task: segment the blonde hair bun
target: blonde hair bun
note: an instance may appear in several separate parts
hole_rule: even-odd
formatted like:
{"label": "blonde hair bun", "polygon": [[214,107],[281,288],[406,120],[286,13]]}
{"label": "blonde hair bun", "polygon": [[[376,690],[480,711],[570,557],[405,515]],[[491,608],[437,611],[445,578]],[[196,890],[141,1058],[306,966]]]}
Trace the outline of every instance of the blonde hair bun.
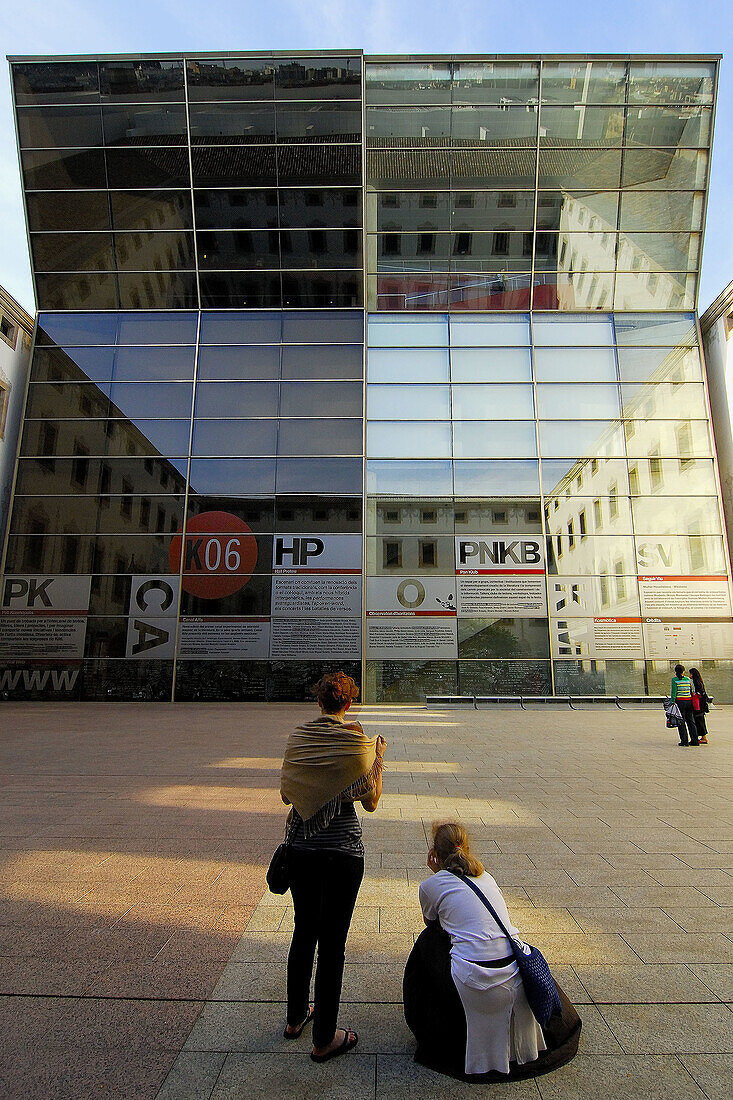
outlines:
{"label": "blonde hair bun", "polygon": [[432,827],[433,845],[442,869],[447,870],[459,876],[467,875],[471,877],[478,877],[485,871],[484,865],[471,853],[468,835],[464,827],[458,823],[434,823]]}

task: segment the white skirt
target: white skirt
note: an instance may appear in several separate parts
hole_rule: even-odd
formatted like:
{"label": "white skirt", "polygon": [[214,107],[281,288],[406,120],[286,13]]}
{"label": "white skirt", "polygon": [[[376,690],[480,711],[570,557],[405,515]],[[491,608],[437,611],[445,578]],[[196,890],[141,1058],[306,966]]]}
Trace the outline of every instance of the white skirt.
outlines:
{"label": "white skirt", "polygon": [[465,1072],[469,1074],[481,1074],[491,1071],[509,1073],[509,1061],[522,1064],[534,1061],[546,1047],[542,1031],[530,1009],[516,963],[500,969],[485,968],[453,956],[451,963],[451,973],[465,1011],[467,1030]]}

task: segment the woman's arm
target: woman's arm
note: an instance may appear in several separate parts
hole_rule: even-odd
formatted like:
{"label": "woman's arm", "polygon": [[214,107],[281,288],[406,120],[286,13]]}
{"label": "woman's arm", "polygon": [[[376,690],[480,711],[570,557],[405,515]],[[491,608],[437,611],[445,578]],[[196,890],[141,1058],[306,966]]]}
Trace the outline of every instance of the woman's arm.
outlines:
{"label": "woman's arm", "polygon": [[[367,812],[374,812],[377,808],[381,797],[383,784],[382,777],[382,770],[380,769],[377,776],[375,788],[364,798],[360,800],[363,807]],[[377,738],[376,753],[382,761],[386,747],[386,740],[381,736]]]}
{"label": "woman's arm", "polygon": [[673,676],[671,683],[671,702],[675,702],[677,694],[677,678]]}

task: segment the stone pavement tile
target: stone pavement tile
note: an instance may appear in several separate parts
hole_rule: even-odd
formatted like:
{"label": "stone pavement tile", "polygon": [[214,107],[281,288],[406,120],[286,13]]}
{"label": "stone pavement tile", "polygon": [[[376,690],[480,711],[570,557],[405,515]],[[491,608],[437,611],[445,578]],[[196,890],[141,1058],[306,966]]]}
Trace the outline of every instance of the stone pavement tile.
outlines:
{"label": "stone pavement tile", "polygon": [[543,887],[528,887],[527,893],[533,905],[540,907],[565,907],[569,908],[584,907],[597,907],[616,906],[626,903],[620,901],[619,897],[607,886],[547,888]]}
{"label": "stone pavement tile", "polygon": [[643,933],[625,932],[624,937],[626,941],[645,963],[733,963],[733,941],[720,933],[709,931],[704,935],[681,932],[675,933]]}
{"label": "stone pavement tile", "polygon": [[[377,1056],[376,1100],[467,1100],[475,1100],[479,1097],[489,1100],[538,1100],[537,1087],[534,1080],[507,1082],[482,1085],[458,1081],[428,1069],[414,1062],[411,1057],[403,1055],[381,1055]],[[369,1093],[368,1098],[372,1097],[375,1093]],[[343,1100],[345,1093],[338,1100]]]}
{"label": "stone pavement tile", "polygon": [[575,972],[595,1003],[656,1003],[715,1002],[721,999],[684,964],[669,963],[662,965],[629,965],[574,965]]}
{"label": "stone pavement tile", "polygon": [[364,964],[347,962],[344,969],[344,976],[341,999],[342,1003],[352,1002],[356,1003],[383,1002],[402,1003],[402,981],[405,963],[401,960],[396,960],[391,964]]}
{"label": "stone pavement tile", "polygon": [[252,962],[238,963],[230,962],[224,970],[214,988],[209,999],[213,1001],[227,1000],[236,1001],[279,1001],[284,999],[286,978],[284,965],[268,962]]}
{"label": "stone pavement tile", "polygon": [[513,907],[511,913],[511,919],[522,935],[538,932],[577,933],[584,931],[566,908]]}
{"label": "stone pavement tile", "polygon": [[100,997],[142,998],[146,997],[170,999],[204,1000],[210,996],[223,966],[221,962],[193,959],[177,964],[172,963],[144,962],[120,965],[113,963],[85,987],[85,995]]}
{"label": "stone pavement tile", "polygon": [[287,905],[282,905],[278,907],[271,906],[261,907],[258,906],[254,911],[245,927],[247,931],[277,931],[285,916],[287,909]]}
{"label": "stone pavement tile", "polygon": [[581,1035],[581,1051],[572,1062],[554,1072],[535,1079],[542,1100],[635,1100],[642,1097],[646,1100],[704,1100],[705,1094],[696,1086],[677,1057],[626,1057],[617,1055],[593,1056],[582,1052],[583,1036]]}
{"label": "stone pavement tile", "polygon": [[591,998],[579,980],[572,966],[565,964],[552,964],[552,974],[558,985],[560,985],[568,997],[575,1005],[582,1004],[587,1004],[591,1002]]}
{"label": "stone pavement tile", "polygon": [[729,886],[701,886],[700,889],[704,895],[716,904],[723,906],[733,907],[733,884]]}
{"label": "stone pavement tile", "polygon": [[419,905],[414,905],[407,908],[381,907],[379,911],[379,934],[410,933],[419,933],[426,926]]}
{"label": "stone pavement tile", "polygon": [[716,868],[705,868],[701,869],[682,867],[678,869],[653,869],[648,872],[650,876],[663,886],[690,886],[700,888],[726,886],[733,887],[733,878],[724,871]]}
{"label": "stone pavement tile", "polygon": [[104,976],[111,965],[108,959],[98,960],[86,958],[81,966],[78,958],[51,957],[47,958],[41,956],[21,957],[4,958],[0,973],[0,994],[19,994],[29,996],[80,996]]}
{"label": "stone pavement tile", "polygon": [[693,887],[665,887],[661,886],[641,887],[626,887],[620,886],[613,889],[619,903],[633,907],[660,907],[666,909],[670,906],[695,906],[710,907],[710,899]]}
{"label": "stone pavement tile", "polygon": [[347,961],[351,963],[381,963],[386,964],[397,962],[404,964],[414,944],[414,934],[410,932],[373,934],[356,931],[349,934],[346,947],[346,953]]}
{"label": "stone pavement tile", "polygon": [[596,1005],[579,1004],[576,1007],[583,1024],[579,1049],[586,1055],[599,1055],[620,1054],[624,1052],[603,1017]]}
{"label": "stone pavement tile", "polygon": [[733,1053],[733,1013],[723,1004],[688,1004],[673,1005],[656,1004],[606,1005],[602,1006],[602,1015],[627,1054]]}
{"label": "stone pavement tile", "polygon": [[[352,917],[351,926],[351,931],[377,934],[380,928],[380,909],[376,906],[362,906],[357,903]],[[283,932],[292,933],[294,926],[294,911],[292,907],[288,907],[277,930]],[[394,931],[405,931],[410,929],[395,928]],[[419,907],[417,907],[417,913],[422,924]]]}
{"label": "stone pavement tile", "polygon": [[361,1100],[374,1100],[375,1056],[358,1053],[358,1047],[353,1052],[321,1065],[311,1062],[306,1047],[302,1053],[264,1054],[228,1054],[211,1096],[210,1100],[273,1100],[273,1097],[291,1097],[300,1100],[344,1100],[351,1097]]}
{"label": "stone pavement tile", "polygon": [[679,857],[684,866],[703,869],[706,868],[723,868],[733,875],[733,852],[730,854],[724,854],[713,851],[709,851],[704,853],[686,854]]}
{"label": "stone pavement tile", "polygon": [[711,906],[704,908],[681,908],[670,906],[664,910],[671,918],[687,932],[704,933],[716,931],[729,935],[733,933],[733,907]]}
{"label": "stone pavement tile", "polygon": [[680,1056],[680,1060],[709,1100],[730,1100],[733,1077],[733,1054],[686,1054]]}
{"label": "stone pavement tile", "polygon": [[708,986],[715,995],[725,1001],[733,1000],[733,965],[729,963],[693,964],[689,967],[695,975]]}
{"label": "stone pavement tile", "polygon": [[7,1100],[73,1100],[96,1096],[114,1097],[120,1100],[139,1100],[143,1097],[156,1097],[175,1059],[174,1052],[151,1048],[137,1048],[133,1050],[117,1047],[92,1050],[81,1041],[73,1044],[51,1042],[40,1038],[32,1049],[9,1064],[0,1065],[0,1080]]}
{"label": "stone pavement tile", "polygon": [[286,963],[291,940],[291,934],[279,932],[254,932],[246,931],[230,956],[229,963],[273,963],[284,967]]}
{"label": "stone pavement tile", "polygon": [[638,957],[619,934],[571,934],[541,932],[532,936],[532,943],[540,949],[550,964],[561,963],[574,966],[580,963],[592,964],[599,963],[638,963]]}
{"label": "stone pavement tile", "polygon": [[202,1009],[202,1003],[187,1001],[157,1001],[120,999],[62,998],[54,1001],[54,1011],[44,1035],[50,1041],[71,1046],[82,1041],[90,1050],[103,1050],[109,1047],[123,1047],[127,1050],[139,1047],[179,1051]]}
{"label": "stone pavement tile", "polygon": [[660,908],[631,908],[626,906],[596,907],[587,908],[571,906],[568,910],[585,933],[624,933],[628,931],[644,931],[648,932],[679,931],[679,924],[670,916]]}
{"label": "stone pavement tile", "polygon": [[225,1053],[214,1053],[194,1051],[181,1051],[155,1100],[208,1100],[221,1071],[226,1057]]}
{"label": "stone pavement tile", "polygon": [[655,868],[661,868],[676,869],[684,866],[680,858],[670,853],[649,853],[638,851],[633,853],[610,853],[605,856],[610,865],[618,869],[635,868],[651,871]]}

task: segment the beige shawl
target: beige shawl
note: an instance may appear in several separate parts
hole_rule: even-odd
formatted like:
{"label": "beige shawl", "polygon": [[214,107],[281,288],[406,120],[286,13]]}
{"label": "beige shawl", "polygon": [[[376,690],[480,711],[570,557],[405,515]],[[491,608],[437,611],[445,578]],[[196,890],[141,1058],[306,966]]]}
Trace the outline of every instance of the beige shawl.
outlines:
{"label": "beige shawl", "polygon": [[281,771],[281,796],[286,804],[292,804],[304,822],[304,834],[308,837],[325,829],[338,811],[341,802],[366,797],[375,787],[383,763],[376,751],[376,738],[367,738],[358,722],[346,723],[331,715],[324,714],[319,718],[296,728],[288,739]]}

